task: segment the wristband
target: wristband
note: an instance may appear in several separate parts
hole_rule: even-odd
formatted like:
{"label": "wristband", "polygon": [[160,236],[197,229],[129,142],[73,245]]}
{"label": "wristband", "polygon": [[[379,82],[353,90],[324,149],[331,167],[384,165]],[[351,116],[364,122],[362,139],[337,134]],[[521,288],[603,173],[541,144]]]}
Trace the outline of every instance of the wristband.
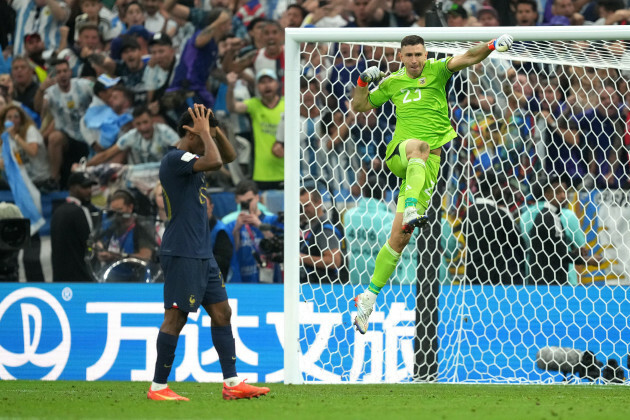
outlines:
{"label": "wristband", "polygon": [[367,87],[368,85],[368,83],[363,81],[361,78],[362,77],[359,77],[357,82],[357,86],[360,87]]}
{"label": "wristband", "polygon": [[496,39],[492,39],[494,40],[489,41],[487,45],[490,51],[494,51],[496,49],[495,44]]}

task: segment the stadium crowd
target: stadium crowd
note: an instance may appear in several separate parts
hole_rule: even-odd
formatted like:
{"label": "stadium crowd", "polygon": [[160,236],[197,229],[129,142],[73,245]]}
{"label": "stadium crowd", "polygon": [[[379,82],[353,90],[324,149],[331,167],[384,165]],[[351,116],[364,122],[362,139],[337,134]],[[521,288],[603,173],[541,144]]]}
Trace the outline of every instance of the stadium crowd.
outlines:
{"label": "stadium crowd", "polygon": [[[228,281],[282,282],[277,249],[283,223],[277,198],[282,196],[284,176],[284,136],[281,131],[284,108],[284,29],[292,27],[423,27],[440,21],[449,26],[617,25],[630,21],[630,11],[625,0],[453,0],[440,3],[444,9],[436,14],[433,1],[389,0],[0,0],[0,118],[4,126],[0,189],[11,189],[16,196],[14,177],[19,175],[32,193],[47,195],[84,188],[99,188],[91,202],[118,216],[132,212],[148,218],[149,224],[115,221],[96,223],[109,237],[93,239],[99,263],[122,257],[154,258],[165,219],[155,170],[168,147],[175,145],[182,134],[177,132],[178,116],[195,102],[209,107],[239,154],[236,162],[207,178],[208,194],[224,191],[234,192],[234,201],[219,215],[214,202],[213,229],[224,240],[227,233],[234,255],[221,257],[232,266]],[[555,72],[516,63],[494,66],[495,76],[476,72],[455,75],[448,93],[454,127],[462,136],[447,147],[455,150],[467,147],[465,135],[472,130],[477,147],[471,155],[460,154],[450,165],[461,173],[469,162],[478,174],[506,173],[500,193],[487,191],[488,201],[511,212],[544,198],[543,189],[534,194],[542,175],[560,174],[565,187],[629,188],[627,85],[619,71],[574,67]],[[381,179],[386,144],[391,138],[396,117],[390,103],[368,113],[354,114],[348,106],[357,77],[370,65],[379,65],[386,74],[399,70],[395,48],[339,44],[332,47],[311,43],[303,47],[301,90],[303,209],[301,253],[305,281],[334,281],[348,278],[344,263],[349,252],[366,253],[344,240],[342,211],[362,198],[379,201],[381,194],[364,193],[366,184],[386,185],[383,198],[391,199],[397,187],[395,178]],[[40,237],[35,229],[24,257],[28,281],[43,281],[39,258]],[[466,194],[480,191],[475,180],[470,184],[448,184],[454,195],[454,215],[461,215]],[[90,197],[77,191],[66,200],[86,209]],[[139,182],[131,182],[133,168],[144,168],[150,175]],[[126,226],[142,229],[133,237],[125,229],[112,237],[112,229]],[[73,277],[64,272],[64,281],[86,279],[83,270]],[[74,172],[84,173],[88,178],[72,176]]]}

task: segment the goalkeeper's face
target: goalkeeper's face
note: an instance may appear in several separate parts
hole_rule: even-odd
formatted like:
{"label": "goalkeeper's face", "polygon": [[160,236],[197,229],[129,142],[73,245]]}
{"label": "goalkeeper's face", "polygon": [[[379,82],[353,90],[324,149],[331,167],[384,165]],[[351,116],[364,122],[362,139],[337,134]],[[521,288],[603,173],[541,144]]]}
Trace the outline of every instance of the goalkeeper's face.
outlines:
{"label": "goalkeeper's face", "polygon": [[417,78],[421,73],[427,58],[427,52],[425,46],[421,44],[415,45],[407,45],[403,47],[400,52],[400,59],[403,65],[405,66],[407,75],[412,78]]}

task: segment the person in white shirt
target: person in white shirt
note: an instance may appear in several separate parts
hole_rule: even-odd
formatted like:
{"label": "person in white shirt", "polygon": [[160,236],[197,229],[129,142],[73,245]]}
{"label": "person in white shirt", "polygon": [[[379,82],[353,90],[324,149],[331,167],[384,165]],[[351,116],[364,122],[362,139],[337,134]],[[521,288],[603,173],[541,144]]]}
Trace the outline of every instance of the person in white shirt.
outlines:
{"label": "person in white shirt", "polygon": [[111,160],[121,154],[125,155],[128,163],[137,164],[156,162],[160,162],[169,147],[175,145],[179,140],[178,134],[166,124],[158,123],[154,123],[150,114],[146,107],[139,107],[133,110],[133,128],[118,139],[117,143],[111,147],[95,155],[87,164],[88,166],[97,165]]}
{"label": "person in white shirt", "polygon": [[56,181],[61,182],[61,187],[69,175],[72,164],[89,154],[89,149],[80,132],[80,120],[92,101],[92,82],[86,79],[71,78],[72,73],[68,62],[64,60],[59,60],[50,65],[54,69],[55,77],[49,77],[40,86],[35,96],[34,103],[35,111],[43,115],[49,110],[53,118],[52,127],[43,128],[43,132],[48,133],[48,151],[51,169],[51,178]]}
{"label": "person in white shirt", "polygon": [[47,51],[54,51],[59,44],[60,40],[59,28],[65,24],[69,17],[70,13],[70,9],[64,1],[52,0],[11,0],[11,5],[16,12],[16,26],[14,37],[14,41],[13,52],[15,56],[24,54],[24,35],[38,32],[43,40]]}

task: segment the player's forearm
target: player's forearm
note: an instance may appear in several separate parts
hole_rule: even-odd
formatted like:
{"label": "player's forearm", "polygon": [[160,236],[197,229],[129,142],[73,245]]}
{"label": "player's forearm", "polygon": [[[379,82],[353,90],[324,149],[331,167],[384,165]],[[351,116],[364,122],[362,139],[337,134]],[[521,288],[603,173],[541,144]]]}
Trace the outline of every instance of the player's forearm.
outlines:
{"label": "player's forearm", "polygon": [[352,110],[356,112],[362,112],[370,110],[371,108],[368,98],[369,94],[369,90],[367,86],[363,87],[357,85],[354,90],[354,94],[351,102]]}
{"label": "player's forearm", "polygon": [[204,155],[199,158],[199,169],[203,171],[214,171],[220,169],[223,165],[218,148],[216,143],[212,137],[209,132],[204,132],[200,134],[200,136],[204,145]]}
{"label": "player's forearm", "polygon": [[486,43],[480,43],[470,48],[464,55],[464,61],[468,62],[468,66],[476,64],[482,61],[489,56],[492,51]]}

